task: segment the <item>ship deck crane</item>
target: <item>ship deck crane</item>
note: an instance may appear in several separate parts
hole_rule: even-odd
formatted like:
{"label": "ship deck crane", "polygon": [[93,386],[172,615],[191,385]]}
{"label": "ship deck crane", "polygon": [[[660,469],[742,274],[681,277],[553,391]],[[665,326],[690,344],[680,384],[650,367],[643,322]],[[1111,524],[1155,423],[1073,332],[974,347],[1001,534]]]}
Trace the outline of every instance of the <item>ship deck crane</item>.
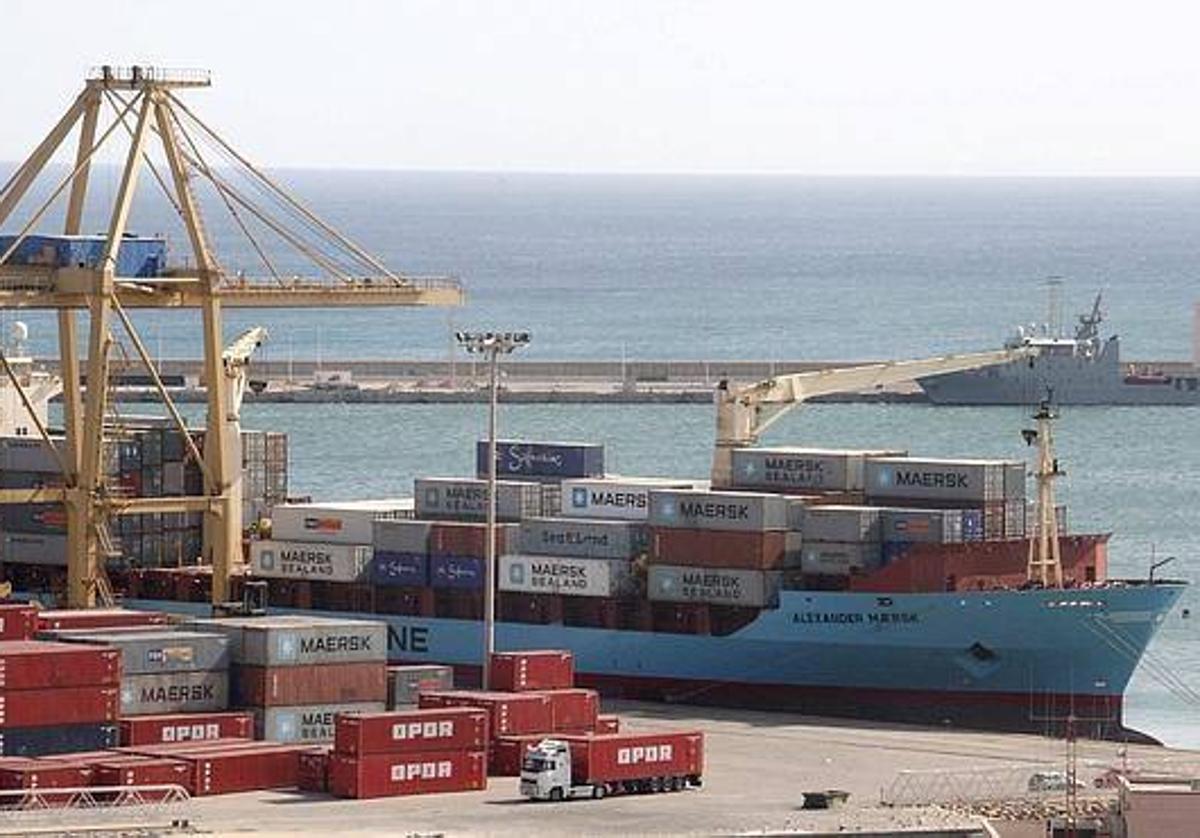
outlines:
{"label": "ship deck crane", "polygon": [[[241,508],[236,488],[241,466],[231,429],[236,428],[242,368],[260,337],[244,336],[222,353],[224,307],[280,308],[460,305],[464,299],[461,285],[450,277],[415,277],[392,272],[381,261],[324,222],[232,147],[181,100],[180,92],[212,85],[205,71],[103,66],[89,74],[79,95],[34,151],[0,188],[0,226],[7,221],[67,138],[79,126],[74,162],[0,253],[0,307],[57,310],[65,440],[61,450],[53,445],[44,420],[30,410],[38,434],[56,453],[63,475],[63,489],[0,490],[0,504],[63,499],[67,516],[68,605],[91,607],[106,588],[105,560],[114,550],[107,523],[112,515],[172,512],[203,512],[205,536],[202,561],[213,566],[212,602],[225,603],[233,569],[241,560]],[[121,498],[109,491],[103,469],[106,419],[110,411],[109,357],[119,323],[147,369],[164,404],[204,474],[202,497]],[[200,309],[207,411],[204,451],[197,451],[126,310],[179,307]],[[103,239],[103,253],[94,263],[14,264],[11,259],[61,196],[66,195],[64,235],[77,236],[81,231],[92,163],[99,150],[122,129],[129,141]],[[142,168],[148,168],[180,220],[189,244],[190,265],[148,277],[119,275],[119,258]],[[220,265],[203,223],[196,184],[207,186],[214,206],[225,208],[266,269],[262,279],[229,272]],[[316,268],[323,278],[297,277],[278,267],[261,238],[286,246]],[[76,310],[89,313],[86,393],[81,386]],[[3,364],[26,409],[32,402],[7,363]],[[101,110],[107,104],[116,117],[100,132]],[[150,152],[160,151],[157,167]]]}
{"label": "ship deck crane", "polygon": [[748,385],[738,386],[727,380],[719,382],[716,395],[716,438],[711,477],[714,487],[729,487],[732,483],[732,449],[756,445],[761,434],[798,404],[817,396],[868,391],[930,375],[976,369],[1005,364],[1033,357],[1039,352],[1035,347],[1017,347],[1008,349],[834,368],[778,376]]}

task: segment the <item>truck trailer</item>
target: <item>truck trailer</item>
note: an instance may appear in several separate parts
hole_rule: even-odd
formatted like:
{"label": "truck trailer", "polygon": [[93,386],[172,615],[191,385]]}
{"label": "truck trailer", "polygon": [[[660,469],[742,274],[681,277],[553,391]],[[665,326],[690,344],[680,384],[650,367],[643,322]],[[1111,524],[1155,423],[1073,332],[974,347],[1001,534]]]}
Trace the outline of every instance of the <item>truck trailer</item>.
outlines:
{"label": "truck trailer", "polygon": [[524,754],[521,767],[520,793],[530,799],[558,801],[570,798],[585,797],[599,799],[611,794],[637,794],[677,791],[701,785],[703,772],[703,734],[695,731],[650,734],[632,733],[563,736],[543,740]]}

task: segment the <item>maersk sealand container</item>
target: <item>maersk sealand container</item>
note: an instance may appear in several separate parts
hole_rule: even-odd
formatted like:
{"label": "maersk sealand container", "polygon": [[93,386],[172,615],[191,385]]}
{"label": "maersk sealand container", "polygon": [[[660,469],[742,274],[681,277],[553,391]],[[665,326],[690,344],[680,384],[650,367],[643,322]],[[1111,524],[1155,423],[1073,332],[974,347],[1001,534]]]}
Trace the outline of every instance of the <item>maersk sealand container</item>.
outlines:
{"label": "maersk sealand container", "polygon": [[[603,476],[605,467],[603,444],[568,442],[534,442],[518,440],[498,440],[496,450],[496,472],[498,476],[548,479],[578,478]],[[488,440],[479,440],[477,444],[477,475],[485,478],[489,474],[488,451]]]}

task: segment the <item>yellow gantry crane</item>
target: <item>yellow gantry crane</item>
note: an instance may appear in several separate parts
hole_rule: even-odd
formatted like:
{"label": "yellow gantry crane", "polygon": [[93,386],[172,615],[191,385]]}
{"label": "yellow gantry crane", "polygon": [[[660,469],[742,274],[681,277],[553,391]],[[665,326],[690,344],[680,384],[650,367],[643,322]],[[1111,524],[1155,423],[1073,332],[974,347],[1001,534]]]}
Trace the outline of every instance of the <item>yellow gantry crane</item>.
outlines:
{"label": "yellow gantry crane", "polygon": [[[79,138],[72,168],[53,187],[6,248],[0,248],[0,307],[57,310],[65,440],[60,451],[5,358],[0,358],[45,443],[56,450],[65,483],[62,489],[0,490],[0,503],[64,502],[68,527],[68,604],[88,608],[105,597],[104,560],[115,551],[107,523],[115,515],[197,511],[205,514],[202,562],[213,565],[213,603],[228,601],[230,573],[241,561],[240,449],[236,432],[244,365],[266,334],[251,330],[223,351],[222,310],[228,307],[279,308],[460,305],[464,298],[461,284],[449,277],[413,277],[392,272],[375,257],[333,229],[242,156],[180,100],[180,91],[211,86],[207,72],[105,66],[93,71],[69,109],[0,190],[0,228],[7,221],[77,125]],[[118,498],[107,489],[104,470],[105,420],[109,410],[109,357],[118,323],[152,378],[167,409],[204,476],[202,497]],[[197,450],[127,312],[147,308],[200,308],[207,407],[204,451]],[[13,264],[9,261],[62,195],[66,194],[65,235],[80,234],[93,159],[114,135],[128,137],[128,146],[108,220],[102,255],[95,264]],[[147,277],[119,276],[118,259],[142,169],[148,169],[180,219],[190,246],[190,266]],[[266,273],[261,278],[223,271],[202,223],[196,184],[202,182],[249,240]],[[281,273],[263,241],[268,238],[285,244],[319,269],[316,278]],[[76,310],[89,312],[86,392],[81,386]],[[116,114],[103,132],[98,131],[105,104]],[[229,170],[239,171],[246,181],[236,183]],[[153,149],[162,151],[156,166]]]}

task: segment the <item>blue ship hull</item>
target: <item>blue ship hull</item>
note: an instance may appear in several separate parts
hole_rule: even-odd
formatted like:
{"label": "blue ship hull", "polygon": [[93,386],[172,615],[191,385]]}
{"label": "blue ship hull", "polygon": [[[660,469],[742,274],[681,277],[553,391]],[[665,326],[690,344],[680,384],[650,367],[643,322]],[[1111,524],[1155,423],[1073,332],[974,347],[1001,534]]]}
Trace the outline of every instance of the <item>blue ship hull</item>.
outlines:
{"label": "blue ship hull", "polygon": [[[800,712],[1001,729],[1040,731],[1060,727],[1070,712],[1091,735],[1122,736],[1121,715],[1123,692],[1152,636],[1184,588],[1180,583],[1091,589],[902,594],[786,591],[779,604],[733,634],[718,636],[511,623],[497,624],[497,646],[501,649],[568,648],[575,654],[580,680],[614,694],[691,703],[784,709]],[[482,642],[481,624],[477,621],[375,614],[390,625],[390,658],[395,662],[436,662],[456,665],[469,679],[477,670]],[[171,610],[207,610],[205,605],[143,600],[127,604]]]}

